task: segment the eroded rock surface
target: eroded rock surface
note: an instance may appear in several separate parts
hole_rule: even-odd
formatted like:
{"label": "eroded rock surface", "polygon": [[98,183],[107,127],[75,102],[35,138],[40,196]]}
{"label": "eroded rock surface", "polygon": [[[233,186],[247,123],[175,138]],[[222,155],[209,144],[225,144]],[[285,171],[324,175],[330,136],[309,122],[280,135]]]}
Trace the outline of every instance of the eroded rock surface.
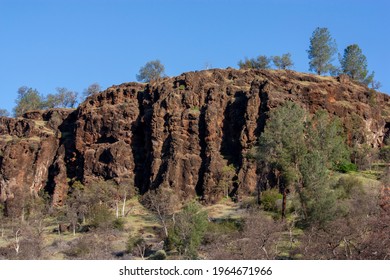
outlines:
{"label": "eroded rock surface", "polygon": [[231,196],[251,192],[256,188],[257,176],[256,166],[248,157],[265,125],[268,112],[287,100],[297,102],[311,112],[322,109],[340,117],[348,129],[352,129],[353,125],[364,127],[365,141],[372,146],[381,146],[390,126],[390,99],[388,95],[376,93],[344,76],[336,78],[319,76],[291,71],[217,69],[197,72],[191,72],[149,84],[129,83],[111,87],[100,93],[90,97],[75,110],[51,110],[44,112],[30,112],[20,119],[0,118],[0,191],[2,200],[12,199],[16,189],[36,192],[44,188],[52,194],[54,204],[61,204],[70,184],[78,179],[86,184],[103,179],[112,179],[121,184],[133,184],[142,191],[163,186],[173,188],[183,199],[198,196],[211,203],[219,199],[222,193],[220,181],[227,180],[231,182],[229,190]]}

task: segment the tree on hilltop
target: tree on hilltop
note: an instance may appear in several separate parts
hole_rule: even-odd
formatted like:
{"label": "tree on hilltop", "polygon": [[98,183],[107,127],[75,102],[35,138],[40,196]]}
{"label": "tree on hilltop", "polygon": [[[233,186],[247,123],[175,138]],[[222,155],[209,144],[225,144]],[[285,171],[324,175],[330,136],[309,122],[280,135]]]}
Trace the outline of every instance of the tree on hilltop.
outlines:
{"label": "tree on hilltop", "polygon": [[18,89],[18,95],[16,101],[15,101],[17,105],[14,108],[14,113],[16,117],[20,117],[21,116],[28,111],[33,110],[43,109],[43,98],[39,92],[36,89],[30,88],[26,86],[23,86]]}
{"label": "tree on hilltop", "polygon": [[327,28],[323,28],[317,27],[314,31],[310,40],[310,46],[308,51],[307,49],[308,55],[309,60],[310,58],[309,66],[310,66],[309,70],[315,72],[319,75],[329,72],[333,71],[335,67],[331,63],[335,54],[337,50],[335,40],[331,36],[329,31]]}
{"label": "tree on hilltop", "polygon": [[163,64],[158,60],[148,61],[143,67],[140,68],[139,73],[136,77],[138,81],[143,82],[147,82],[154,81],[160,78],[165,76],[165,68]]}
{"label": "tree on hilltop", "polygon": [[9,116],[9,112],[5,109],[0,109],[0,117],[8,117]]}
{"label": "tree on hilltop", "polygon": [[290,53],[286,53],[281,56],[273,56],[272,59],[273,63],[277,69],[290,69],[294,64],[292,61]]}
{"label": "tree on hilltop", "polygon": [[367,64],[367,60],[365,55],[363,54],[361,48],[357,44],[353,44],[348,46],[344,51],[343,57],[340,57],[340,61],[342,73],[346,74],[353,79],[364,83],[367,85],[372,82],[374,77],[374,73],[368,74]]}
{"label": "tree on hilltop", "polygon": [[88,87],[88,88],[83,91],[83,93],[84,97],[87,97],[95,94],[100,92],[101,91],[101,87],[98,83],[94,83],[89,86]]}
{"label": "tree on hilltop", "polygon": [[246,58],[245,59],[244,61],[240,60],[238,63],[239,68],[242,69],[269,69],[270,67],[270,63],[271,59],[264,55],[260,55],[262,56],[258,56],[255,60],[254,58],[250,59]]}

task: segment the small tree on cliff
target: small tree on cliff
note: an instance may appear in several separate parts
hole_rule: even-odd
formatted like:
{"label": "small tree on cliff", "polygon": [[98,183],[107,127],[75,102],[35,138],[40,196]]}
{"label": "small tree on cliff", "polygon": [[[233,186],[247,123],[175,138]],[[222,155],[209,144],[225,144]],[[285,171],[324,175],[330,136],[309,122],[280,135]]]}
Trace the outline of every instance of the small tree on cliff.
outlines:
{"label": "small tree on cliff", "polygon": [[331,63],[333,57],[337,51],[336,44],[335,40],[331,36],[329,30],[326,28],[321,28],[317,27],[314,31],[310,40],[310,46],[308,51],[308,56],[310,60],[309,65],[310,66],[309,70],[315,72],[319,75],[332,71],[335,67]]}
{"label": "small tree on cliff", "polygon": [[154,81],[160,78],[165,76],[165,68],[163,64],[158,60],[148,61],[143,67],[140,68],[139,73],[136,77],[138,81],[143,82],[147,82]]}
{"label": "small tree on cliff", "polygon": [[0,109],[0,117],[8,117],[9,116],[9,112],[5,109]]}
{"label": "small tree on cliff", "polygon": [[240,60],[238,63],[239,68],[242,69],[269,69],[270,67],[270,63],[271,59],[264,55],[261,55],[256,58],[257,59],[252,58],[252,59],[245,58],[245,60],[244,61]]}
{"label": "small tree on cliff", "polygon": [[273,56],[272,59],[273,63],[277,69],[290,69],[294,64],[291,58],[291,54],[290,53],[286,53],[281,56]]}
{"label": "small tree on cliff", "polygon": [[86,97],[96,94],[101,91],[101,87],[98,83],[94,83],[89,86],[88,87],[88,88],[83,91],[84,98],[85,97]]}
{"label": "small tree on cliff", "polygon": [[44,106],[43,102],[43,98],[40,94],[36,89],[29,88],[25,86],[23,86],[18,89],[18,95],[16,101],[16,105],[13,110],[16,117],[18,117],[22,115],[26,112],[32,110],[42,109]]}

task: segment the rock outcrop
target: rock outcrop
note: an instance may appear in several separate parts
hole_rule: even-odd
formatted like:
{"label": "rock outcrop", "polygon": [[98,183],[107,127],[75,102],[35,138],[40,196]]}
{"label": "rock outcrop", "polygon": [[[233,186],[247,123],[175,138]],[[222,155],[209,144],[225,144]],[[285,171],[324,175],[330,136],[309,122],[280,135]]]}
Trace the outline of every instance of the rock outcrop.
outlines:
{"label": "rock outcrop", "polygon": [[17,190],[35,192],[45,188],[52,196],[54,204],[61,204],[70,184],[78,180],[88,185],[94,181],[113,179],[119,184],[134,184],[141,192],[164,186],[172,188],[184,199],[199,196],[212,203],[221,196],[221,179],[230,181],[229,192],[231,196],[252,192],[258,180],[256,166],[247,155],[251,153],[266,122],[268,112],[288,100],[296,102],[311,112],[322,109],[340,117],[348,130],[357,124],[363,128],[365,142],[373,146],[381,146],[390,128],[390,96],[375,92],[343,75],[337,78],[298,73],[293,71],[216,69],[212,70],[185,73],[176,77],[163,79],[150,84],[128,83],[111,87],[100,93],[90,97],[75,110],[51,110],[43,112],[30,112],[20,119],[0,118],[0,194],[3,201],[13,198]]}

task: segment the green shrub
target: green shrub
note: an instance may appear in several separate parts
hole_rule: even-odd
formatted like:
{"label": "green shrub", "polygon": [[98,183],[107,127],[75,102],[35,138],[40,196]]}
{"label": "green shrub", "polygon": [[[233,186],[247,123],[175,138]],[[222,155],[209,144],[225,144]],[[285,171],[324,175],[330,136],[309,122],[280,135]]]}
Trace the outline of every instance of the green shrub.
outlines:
{"label": "green shrub", "polygon": [[125,223],[124,219],[120,218],[118,218],[114,220],[113,223],[113,228],[117,229],[121,231],[125,230],[124,229],[124,225]]}
{"label": "green shrub", "polygon": [[144,238],[142,236],[130,235],[128,239],[126,244],[126,248],[129,253],[132,253],[138,245],[139,246],[143,246],[143,245],[145,242]]}
{"label": "green shrub", "polygon": [[390,162],[390,146],[385,146],[381,148],[379,154],[380,159],[386,162]]}
{"label": "green shrub", "polygon": [[345,163],[340,163],[336,168],[337,171],[344,173],[352,172],[356,172],[357,170],[357,168],[356,164],[355,164],[348,162],[343,162]]}
{"label": "green shrub", "polygon": [[114,223],[115,217],[111,210],[105,205],[103,204],[101,205],[97,205],[93,206],[90,212],[91,214],[90,221],[90,225],[97,228],[112,228]]}
{"label": "green shrub", "polygon": [[163,250],[158,250],[158,251],[149,257],[149,259],[154,260],[165,260],[167,257],[167,255],[165,251]]}
{"label": "green shrub", "polygon": [[172,246],[177,249],[180,255],[187,259],[197,259],[198,256],[197,251],[204,237],[205,233],[207,229],[208,221],[207,213],[203,211],[201,207],[198,203],[194,202],[190,202],[185,206],[181,212],[176,215],[175,220],[175,224],[170,228],[169,232],[169,236],[167,242],[167,246]]}
{"label": "green shrub", "polygon": [[200,111],[199,107],[197,106],[193,106],[191,109],[191,110],[196,111]]}
{"label": "green shrub", "polygon": [[283,197],[279,192],[277,189],[270,189],[263,191],[261,194],[261,198],[260,200],[264,210],[267,211],[277,212],[278,208],[277,204],[277,200],[281,200]]}
{"label": "green shrub", "polygon": [[336,191],[337,197],[340,199],[344,199],[351,198],[352,194],[355,192],[362,193],[363,191],[363,183],[359,178],[352,176],[345,176],[341,178],[340,178],[334,188]]}
{"label": "green shrub", "polygon": [[180,91],[181,90],[184,90],[185,88],[185,84],[184,86],[183,84],[179,86]]}

